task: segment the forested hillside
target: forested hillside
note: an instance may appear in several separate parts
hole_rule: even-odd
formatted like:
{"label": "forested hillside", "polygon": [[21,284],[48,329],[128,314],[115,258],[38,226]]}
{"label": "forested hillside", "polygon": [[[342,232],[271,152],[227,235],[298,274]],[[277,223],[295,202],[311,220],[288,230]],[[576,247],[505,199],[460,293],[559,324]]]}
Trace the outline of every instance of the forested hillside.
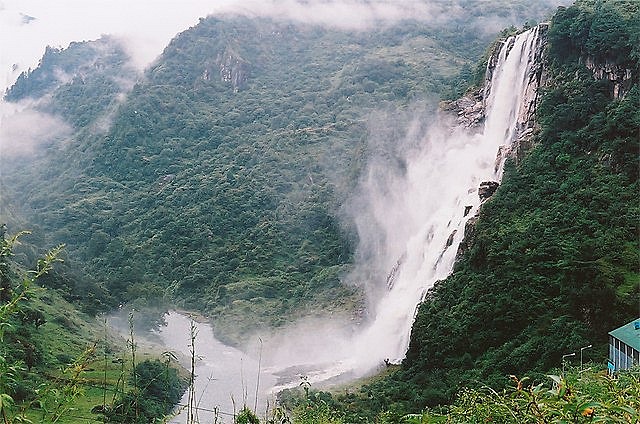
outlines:
{"label": "forested hillside", "polygon": [[[1,156],[0,222],[8,221],[12,234],[25,225],[34,230],[30,245],[49,246],[65,243],[65,264],[36,281],[54,291],[34,290],[20,315],[9,308],[20,268],[7,260],[13,248],[17,259],[33,260],[36,248],[15,249],[3,240],[0,324],[2,366],[25,363],[14,386],[8,387],[7,372],[0,377],[3,392],[23,401],[33,395],[31,367],[43,373],[74,359],[46,348],[64,343],[61,327],[76,327],[77,340],[94,339],[61,296],[92,314],[128,302],[138,307],[176,305],[197,309],[214,318],[217,335],[234,343],[256,328],[281,326],[305,314],[336,313],[363,320],[364,294],[348,280],[359,240],[344,208],[372,158],[403,169],[393,148],[403,140],[417,109],[423,115],[434,111],[440,98],[455,98],[483,78],[485,49],[502,27],[483,31],[473,19],[490,13],[499,20],[513,13],[520,22],[545,17],[540,7],[522,2],[468,1],[465,14],[455,13],[444,23],[418,19],[366,31],[350,31],[264,19],[233,16],[209,17],[176,37],[142,75],[129,66],[125,52],[115,38],[76,43],[63,50],[48,48],[38,68],[22,75],[4,97],[30,113],[54,115],[60,130],[38,140],[17,137],[15,143],[34,143],[34,154]],[[321,393],[313,397],[338,422],[397,421],[405,414],[453,401],[461,386],[506,386],[508,374],[537,377],[560,364],[562,355],[593,343],[589,359],[600,362],[606,355],[606,332],[637,317],[640,294],[639,188],[640,114],[640,5],[634,0],[580,0],[574,6],[558,9],[549,26],[545,59],[546,75],[530,149],[507,162],[502,184],[473,221],[452,276],[436,284],[418,310],[406,358],[398,369],[355,392],[337,396]]]}
{"label": "forested hillside", "polygon": [[[277,326],[292,320],[302,311],[329,310],[350,315],[362,307],[362,295],[352,286],[339,284],[348,273],[357,239],[347,220],[341,220],[341,207],[353,190],[368,159],[392,151],[412,116],[405,112],[420,104],[420,110],[432,110],[439,96],[455,96],[478,74],[473,65],[500,27],[485,28],[470,18],[487,16],[520,22],[541,16],[543,9],[515,2],[506,7],[501,2],[469,3],[466,13],[453,13],[445,23],[419,19],[363,32],[228,16],[208,18],[176,37],[143,76],[128,67],[117,41],[108,38],[88,43],[75,43],[65,50],[48,49],[39,68],[22,76],[6,95],[7,101],[37,101],[37,110],[55,114],[72,126],[69,137],[38,147],[36,154],[25,159],[3,159],[3,215],[12,208],[34,226],[44,245],[67,243],[69,273],[83,273],[68,296],[89,303],[92,310],[111,307],[123,301],[156,305],[168,301],[203,310],[216,319],[220,336],[237,337],[244,331],[262,326]],[[394,111],[386,146],[371,146],[366,142],[387,111]]]}
{"label": "forested hillside", "polygon": [[[593,343],[590,359],[601,363],[606,359],[607,332],[637,317],[640,281],[638,154],[640,150],[640,101],[639,72],[640,6],[635,2],[606,2],[580,1],[570,8],[559,8],[550,25],[546,58],[549,77],[537,111],[538,131],[534,138],[534,147],[522,157],[508,163],[502,184],[494,196],[484,204],[452,276],[437,284],[420,307],[412,331],[411,345],[400,370],[390,377],[362,389],[361,396],[340,397],[352,410],[367,411],[371,418],[379,411],[391,410],[397,416],[429,406],[451,402],[460,385],[502,387],[510,382],[505,376],[530,374],[535,377],[561,364],[561,356]],[[602,73],[603,67],[614,71]]]}

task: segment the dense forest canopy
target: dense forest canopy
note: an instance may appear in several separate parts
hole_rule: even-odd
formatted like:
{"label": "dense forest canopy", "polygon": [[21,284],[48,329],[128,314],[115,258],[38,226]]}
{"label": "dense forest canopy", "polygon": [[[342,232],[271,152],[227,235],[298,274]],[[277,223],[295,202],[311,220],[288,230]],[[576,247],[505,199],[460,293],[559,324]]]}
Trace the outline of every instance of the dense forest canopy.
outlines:
{"label": "dense forest canopy", "polygon": [[[37,281],[53,291],[37,291],[30,306],[2,319],[14,327],[3,333],[2,361],[37,368],[68,364],[69,356],[53,355],[44,346],[61,344],[72,327],[86,334],[76,340],[95,337],[78,323],[88,319],[82,314],[66,319],[70,307],[60,295],[93,314],[127,301],[137,306],[165,306],[165,302],[198,309],[214,317],[218,335],[236,343],[251,329],[283,325],[302,315],[326,312],[357,315],[365,302],[358,286],[347,284],[359,240],[342,207],[354,192],[371,157],[403,169],[395,150],[415,114],[433,112],[439,98],[454,98],[482,80],[487,45],[500,28],[479,35],[475,16],[516,13],[522,23],[544,17],[539,5],[527,10],[527,2],[469,1],[466,14],[456,14],[444,25],[412,20],[370,31],[354,31],[239,16],[209,17],[176,37],[142,76],[129,66],[125,51],[112,37],[47,50],[38,68],[22,75],[4,98],[28,108],[29,117],[53,116],[64,121],[64,130],[38,140],[21,139],[16,142],[36,142],[31,156],[1,156],[0,221],[35,231],[22,250],[11,245],[16,259],[34,259],[36,247],[66,243],[65,262]],[[581,0],[572,6],[559,8],[549,25],[545,63],[547,77],[536,116],[537,124],[530,151],[507,163],[502,185],[482,208],[452,275],[435,286],[418,310],[406,359],[396,371],[356,392],[338,396],[318,392],[313,398],[346,422],[365,422],[384,417],[392,422],[407,413],[453,401],[461,385],[503,387],[509,374],[536,377],[559,365],[563,354],[593,343],[592,359],[604,359],[607,332],[637,316],[640,281],[638,156],[640,119],[640,4],[631,0]],[[4,297],[14,287],[20,266],[9,264],[5,239],[0,264]],[[378,119],[394,117],[384,135],[387,144],[371,143]],[[34,393],[34,387],[15,386],[11,396]],[[51,339],[40,336],[49,327]],[[483,397],[472,389],[463,393]]]}

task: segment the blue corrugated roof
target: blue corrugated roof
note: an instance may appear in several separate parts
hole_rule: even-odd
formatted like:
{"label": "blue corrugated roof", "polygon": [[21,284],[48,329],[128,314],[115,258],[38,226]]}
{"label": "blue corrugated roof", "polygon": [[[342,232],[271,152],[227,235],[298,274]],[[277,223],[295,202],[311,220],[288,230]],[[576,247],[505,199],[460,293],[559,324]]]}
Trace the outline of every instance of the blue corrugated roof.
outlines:
{"label": "blue corrugated roof", "polygon": [[627,345],[632,347],[640,352],[640,323],[640,318],[638,318],[608,333]]}

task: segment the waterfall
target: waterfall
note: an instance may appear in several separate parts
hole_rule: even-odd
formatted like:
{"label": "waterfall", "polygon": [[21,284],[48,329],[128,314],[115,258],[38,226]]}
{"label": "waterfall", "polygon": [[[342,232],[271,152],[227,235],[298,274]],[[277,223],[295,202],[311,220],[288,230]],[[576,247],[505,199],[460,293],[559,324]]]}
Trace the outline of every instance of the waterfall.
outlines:
{"label": "waterfall", "polygon": [[539,26],[509,38],[502,44],[493,72],[486,72],[492,76],[485,96],[486,118],[481,132],[472,136],[458,130],[450,134],[437,130],[431,133],[422,152],[409,163],[405,177],[398,185],[404,187],[404,192],[386,204],[388,211],[380,211],[379,215],[402,217],[403,222],[383,223],[382,227],[388,231],[391,239],[397,225],[411,225],[403,252],[396,256],[402,258],[392,267],[388,279],[389,290],[378,300],[374,321],[354,341],[359,365],[372,366],[372,362],[384,360],[401,361],[406,353],[416,309],[428,290],[438,281],[447,277],[452,271],[456,255],[468,219],[476,214],[481,203],[477,188],[482,181],[500,181],[504,162],[504,155],[496,158],[498,151],[509,147],[527,125],[537,90],[536,57],[540,47]]}
{"label": "waterfall", "polygon": [[[530,124],[540,76],[539,57],[542,42],[539,27],[504,40],[498,54],[488,66],[485,99],[485,119],[483,128],[471,135],[466,127],[452,129],[444,124],[432,126],[418,150],[408,154],[403,174],[380,178],[384,174],[383,165],[365,184],[365,213],[356,222],[362,240],[374,240],[370,249],[373,253],[366,263],[357,265],[361,268],[381,270],[372,309],[373,318],[354,333],[345,334],[314,327],[308,327],[304,341],[294,335],[289,338],[295,342],[285,343],[278,353],[290,363],[316,364],[316,372],[306,374],[310,382],[321,381],[340,375],[361,375],[386,362],[400,362],[405,356],[417,307],[433,284],[450,276],[467,221],[477,214],[482,202],[478,189],[481,183],[489,181],[500,182],[505,155],[501,155]],[[286,382],[278,388],[288,387]]]}

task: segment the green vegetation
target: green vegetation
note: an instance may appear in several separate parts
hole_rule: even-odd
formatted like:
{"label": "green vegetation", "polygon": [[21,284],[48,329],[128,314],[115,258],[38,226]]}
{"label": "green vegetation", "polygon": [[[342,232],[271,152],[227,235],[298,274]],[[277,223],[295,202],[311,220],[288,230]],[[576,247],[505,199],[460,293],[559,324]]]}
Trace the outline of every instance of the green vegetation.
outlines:
{"label": "green vegetation", "polygon": [[157,418],[161,418],[168,414],[180,400],[186,387],[186,382],[180,378],[176,369],[169,365],[169,361],[163,363],[158,360],[153,361],[147,360],[136,365],[130,376],[129,383],[133,389],[117,398],[113,406],[105,410],[106,421],[114,423],[147,423],[152,422]]}
{"label": "green vegetation", "polygon": [[496,390],[487,386],[459,389],[451,405],[429,408],[418,414],[399,415],[383,412],[373,419],[355,415],[347,409],[340,409],[343,404],[335,402],[332,396],[326,393],[311,392],[293,408],[293,423],[300,424],[329,423],[333,424],[374,422],[379,423],[433,424],[444,423],[484,423],[491,422],[508,424],[575,423],[603,422],[608,423],[636,423],[640,418],[640,368],[623,372],[615,378],[608,376],[605,371],[594,371],[595,364],[591,363],[583,370],[572,368],[567,372],[565,377],[554,375],[543,376],[534,382],[528,378],[519,379],[512,375],[507,389]]}
{"label": "green vegetation", "polygon": [[[64,380],[55,385],[46,384],[46,372],[53,366],[70,358],[61,356],[51,357],[52,353],[49,349],[65,341],[63,337],[50,339],[59,327],[56,317],[48,314],[49,310],[46,304],[41,305],[42,299],[52,300],[40,291],[41,297],[37,297],[36,285],[41,277],[51,270],[62,247],[62,245],[46,254],[44,258],[38,261],[36,269],[24,274],[13,267],[10,259],[13,247],[22,233],[6,239],[4,226],[0,233],[0,347],[0,415],[4,423],[25,421],[28,406],[37,404],[41,410],[42,417],[56,423],[69,409],[69,404],[78,394],[77,378],[84,366],[87,356],[80,353],[78,361],[65,364]],[[80,328],[66,329],[66,335],[77,339],[81,332]],[[70,344],[65,352],[72,353],[74,344]],[[73,323],[66,316],[66,323]],[[85,352],[92,352],[91,347]],[[50,327],[53,331],[46,331]]]}
{"label": "green vegetation", "polygon": [[[46,147],[34,158],[3,162],[2,219],[22,220],[16,210],[30,210],[25,218],[36,223],[36,245],[69,244],[66,265],[45,276],[53,255],[24,280],[8,260],[12,245],[4,239],[0,261],[0,410],[5,416],[73,422],[100,404],[103,415],[114,422],[146,422],[166,413],[179,396],[180,379],[174,369],[159,361],[110,363],[106,345],[103,358],[93,357],[92,341],[102,339],[66,301],[75,301],[91,315],[124,301],[141,306],[161,306],[170,301],[214,315],[217,334],[236,343],[250,329],[283,325],[306,313],[354,310],[362,303],[361,293],[340,283],[349,272],[356,243],[352,228],[340,226],[340,207],[360,176],[373,147],[367,144],[371,116],[382,109],[408,111],[413,103],[457,95],[480,74],[470,66],[483,52],[469,22],[454,20],[462,31],[450,32],[413,22],[369,32],[346,32],[242,18],[208,18],[174,39],[157,62],[142,76],[131,76],[113,40],[76,44],[64,51],[47,50],[39,69],[24,75],[6,96],[10,101],[50,94],[41,110],[61,113],[74,127],[74,135],[63,144]],[[490,420],[506,422],[637,420],[638,376],[634,370],[615,381],[587,373],[557,380],[549,389],[544,374],[560,363],[561,355],[593,342],[595,358],[605,356],[606,332],[636,315],[640,284],[640,257],[638,196],[640,15],[637,1],[583,1],[558,11],[550,26],[547,52],[549,79],[538,109],[535,145],[525,156],[507,164],[502,186],[484,206],[452,276],[438,283],[418,311],[406,359],[399,369],[353,393],[336,395],[309,391],[292,409],[295,423],[382,422],[470,422]],[[588,65],[628,69],[630,77],[618,84],[617,99],[612,81],[595,77]],[[122,101],[120,78],[140,78]],[[258,416],[245,408],[237,421],[255,423]],[[507,375],[528,376],[507,390]],[[58,81],[57,68],[74,75],[69,81]],[[287,415],[278,410],[272,422],[284,422]],[[483,10],[493,2],[470,2]],[[25,261],[34,255],[29,249],[20,252]],[[97,54],[101,48],[110,52],[104,60]],[[27,409],[37,401],[40,411]],[[108,130],[100,121],[109,117]]]}
{"label": "green vegetation", "polygon": [[551,422],[570,423],[605,422],[610,423],[632,423],[640,420],[640,370],[636,369],[631,371],[621,373],[617,378],[608,377],[605,371],[593,372],[574,369],[567,374],[566,379],[555,375],[549,375],[546,382],[532,383],[525,378],[521,380],[512,375],[513,387],[499,392],[487,387],[476,389],[464,389],[459,392],[454,403],[440,411],[427,411],[421,414],[406,417],[405,423],[474,423],[497,422],[508,424],[539,423]]}
{"label": "green vegetation", "polygon": [[[372,150],[367,144],[372,113],[388,110],[405,111],[396,128],[408,127],[414,103],[433,103],[439,97],[455,95],[471,75],[468,65],[475,62],[493,35],[479,29],[473,17],[484,16],[525,20],[543,15],[542,8],[522,2],[470,2],[464,14],[447,15],[447,23],[410,21],[369,31],[347,31],[240,17],[208,18],[176,37],[156,63],[141,76],[133,74],[122,60],[122,50],[113,39],[74,44],[64,51],[49,49],[39,68],[21,77],[5,98],[15,100],[47,94],[52,99],[40,109],[59,114],[77,130],[69,140],[38,151],[38,159],[4,161],[3,203],[18,204],[45,244],[66,243],[69,284],[65,298],[85,304],[84,309],[92,313],[126,302],[156,306],[169,302],[199,310],[215,318],[217,335],[235,343],[250,329],[279,326],[315,311],[349,313],[361,307],[362,295],[353,286],[339,284],[349,271],[356,242],[353,229],[340,225],[341,206],[354,187]],[[122,101],[123,81],[138,81]],[[400,131],[389,131],[392,138],[401,139]]]}
{"label": "green vegetation", "polygon": [[[185,388],[185,380],[179,377],[177,369],[169,355],[164,362],[147,359],[140,363],[126,361],[124,352],[118,350],[121,343],[95,320],[77,311],[54,290],[37,287],[42,278],[53,270],[53,264],[59,261],[61,247],[56,248],[39,261],[34,271],[24,272],[11,261],[12,252],[20,234],[6,239],[4,229],[0,241],[0,296],[0,416],[3,423],[37,422],[75,423],[79,420],[103,421],[99,414],[104,414],[106,422],[135,422],[148,423],[167,414],[179,400]],[[128,372],[135,376],[136,384],[132,383],[133,377],[126,382]],[[131,420],[132,416],[141,417],[138,421]],[[135,364],[135,372],[130,369]]]}
{"label": "green vegetation", "polygon": [[[92,123],[111,109],[117,101],[116,95],[134,83],[135,71],[127,65],[128,57],[121,46],[112,38],[105,36],[95,42],[73,42],[65,49],[47,47],[38,67],[28,72],[23,72],[5,96],[6,101],[15,102],[26,99],[37,99],[53,93],[53,101],[46,105],[40,106],[42,110],[65,117],[66,121],[77,128],[82,128]],[[55,90],[61,83],[65,86],[65,90]],[[77,100],[83,99],[92,99],[91,103]]]}

